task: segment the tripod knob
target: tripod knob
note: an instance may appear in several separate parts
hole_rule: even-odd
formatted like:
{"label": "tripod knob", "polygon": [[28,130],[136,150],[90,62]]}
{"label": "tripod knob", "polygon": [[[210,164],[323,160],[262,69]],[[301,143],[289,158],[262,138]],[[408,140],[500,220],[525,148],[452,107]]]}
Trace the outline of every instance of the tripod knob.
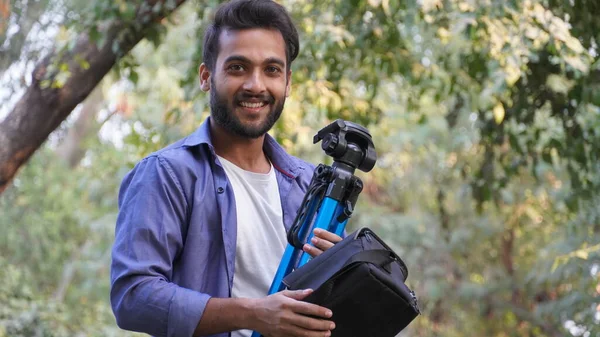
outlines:
{"label": "tripod knob", "polygon": [[340,138],[334,134],[327,134],[323,139],[321,146],[324,151],[329,155],[334,157],[338,157],[343,155],[346,151],[347,144],[343,138],[340,142]]}

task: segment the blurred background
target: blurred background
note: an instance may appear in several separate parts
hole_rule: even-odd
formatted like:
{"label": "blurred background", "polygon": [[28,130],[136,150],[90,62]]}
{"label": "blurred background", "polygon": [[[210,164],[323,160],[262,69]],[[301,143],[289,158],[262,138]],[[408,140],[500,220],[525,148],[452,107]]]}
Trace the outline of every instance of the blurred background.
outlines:
{"label": "blurred background", "polygon": [[[293,90],[280,121],[271,132],[289,152],[315,164],[332,162],[312,140],[314,133],[338,117],[364,125],[371,131],[379,158],[374,171],[359,174],[366,184],[348,230],[369,225],[393,247],[409,266],[408,285],[416,291],[423,312],[401,336],[600,336],[600,59],[600,3],[596,0],[334,0],[330,1],[280,0],[293,15],[301,35],[301,52],[293,67]],[[109,265],[117,208],[117,192],[122,177],[142,157],[194,131],[208,114],[208,97],[198,89],[197,68],[201,62],[203,30],[219,1],[145,0],[0,0],[0,336],[133,336],[117,327],[109,306]]]}

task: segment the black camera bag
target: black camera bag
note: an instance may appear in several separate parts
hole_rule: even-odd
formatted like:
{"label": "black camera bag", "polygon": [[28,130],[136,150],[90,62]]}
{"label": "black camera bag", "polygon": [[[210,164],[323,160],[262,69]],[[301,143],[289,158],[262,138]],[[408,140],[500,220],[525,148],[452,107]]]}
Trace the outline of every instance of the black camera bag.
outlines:
{"label": "black camera bag", "polygon": [[348,236],[343,240],[288,275],[283,281],[289,290],[310,289],[314,290],[305,301],[329,308],[333,313],[332,320],[336,323],[336,327],[332,332],[332,337],[394,337],[420,314],[415,293],[405,285],[408,271],[403,261],[369,228],[362,228]]}

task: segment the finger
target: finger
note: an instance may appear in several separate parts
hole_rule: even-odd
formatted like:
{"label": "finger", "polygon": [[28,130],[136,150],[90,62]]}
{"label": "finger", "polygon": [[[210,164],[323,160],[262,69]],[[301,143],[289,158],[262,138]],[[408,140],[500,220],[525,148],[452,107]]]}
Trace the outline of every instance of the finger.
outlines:
{"label": "finger", "polygon": [[331,336],[331,331],[327,330],[311,330],[302,328],[294,325],[290,325],[284,329],[285,336],[292,337],[327,337]]}
{"label": "finger", "polygon": [[290,303],[289,308],[294,313],[306,316],[312,316],[316,318],[331,318],[333,314],[331,310],[325,307],[311,303],[298,300],[293,303]]}
{"label": "finger", "polygon": [[334,246],[334,243],[331,242],[327,240],[315,237],[314,236],[311,240],[312,245],[321,250],[321,251],[325,251],[329,249]]}
{"label": "finger", "polygon": [[293,319],[289,322],[302,329],[306,330],[319,331],[330,331],[335,329],[335,324],[333,321],[320,319],[306,316],[302,315],[295,315],[290,319]]}
{"label": "finger", "polygon": [[324,240],[326,240],[330,242],[335,243],[339,242],[343,240],[340,236],[336,234],[326,230],[317,228],[313,231],[315,236]]}
{"label": "finger", "polygon": [[307,253],[313,257],[313,258],[323,253],[324,252],[320,249],[315,247],[308,244],[305,244],[303,247],[303,251]]}
{"label": "finger", "polygon": [[285,290],[281,292],[284,296],[297,300],[301,300],[313,292],[313,290],[311,289],[302,289],[300,290]]}

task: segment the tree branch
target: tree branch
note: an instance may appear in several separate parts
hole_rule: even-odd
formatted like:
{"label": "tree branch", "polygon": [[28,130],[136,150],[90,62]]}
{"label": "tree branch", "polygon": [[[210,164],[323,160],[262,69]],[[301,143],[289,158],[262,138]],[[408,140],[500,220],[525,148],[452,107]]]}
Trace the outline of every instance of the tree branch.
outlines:
{"label": "tree branch", "polygon": [[[49,135],[72,111],[79,103],[83,101],[120,58],[131,50],[147,34],[148,30],[179,7],[186,0],[176,0],[171,7],[165,5],[166,0],[148,0],[142,4],[137,12],[135,20],[126,23],[115,19],[106,25],[106,43],[99,49],[86,33],[80,34],[73,50],[62,53],[53,52],[41,61],[35,68],[32,75],[32,83],[11,112],[0,124],[0,181],[0,193],[4,191],[19,169],[43,143]],[[49,73],[49,65],[67,63],[70,75],[64,84],[59,88],[41,85],[45,79],[54,79],[55,74]],[[159,2],[163,3],[162,10],[155,14],[152,10],[154,4]],[[120,54],[116,54],[113,50],[114,43],[119,44]],[[81,60],[85,60],[89,66],[82,67]]]}
{"label": "tree branch", "polygon": [[75,267],[81,256],[84,253],[92,246],[92,240],[88,239],[76,250],[72,253],[70,258],[64,265],[61,279],[52,297],[54,301],[61,302],[64,300],[65,296],[70,285],[75,275],[76,268]]}

